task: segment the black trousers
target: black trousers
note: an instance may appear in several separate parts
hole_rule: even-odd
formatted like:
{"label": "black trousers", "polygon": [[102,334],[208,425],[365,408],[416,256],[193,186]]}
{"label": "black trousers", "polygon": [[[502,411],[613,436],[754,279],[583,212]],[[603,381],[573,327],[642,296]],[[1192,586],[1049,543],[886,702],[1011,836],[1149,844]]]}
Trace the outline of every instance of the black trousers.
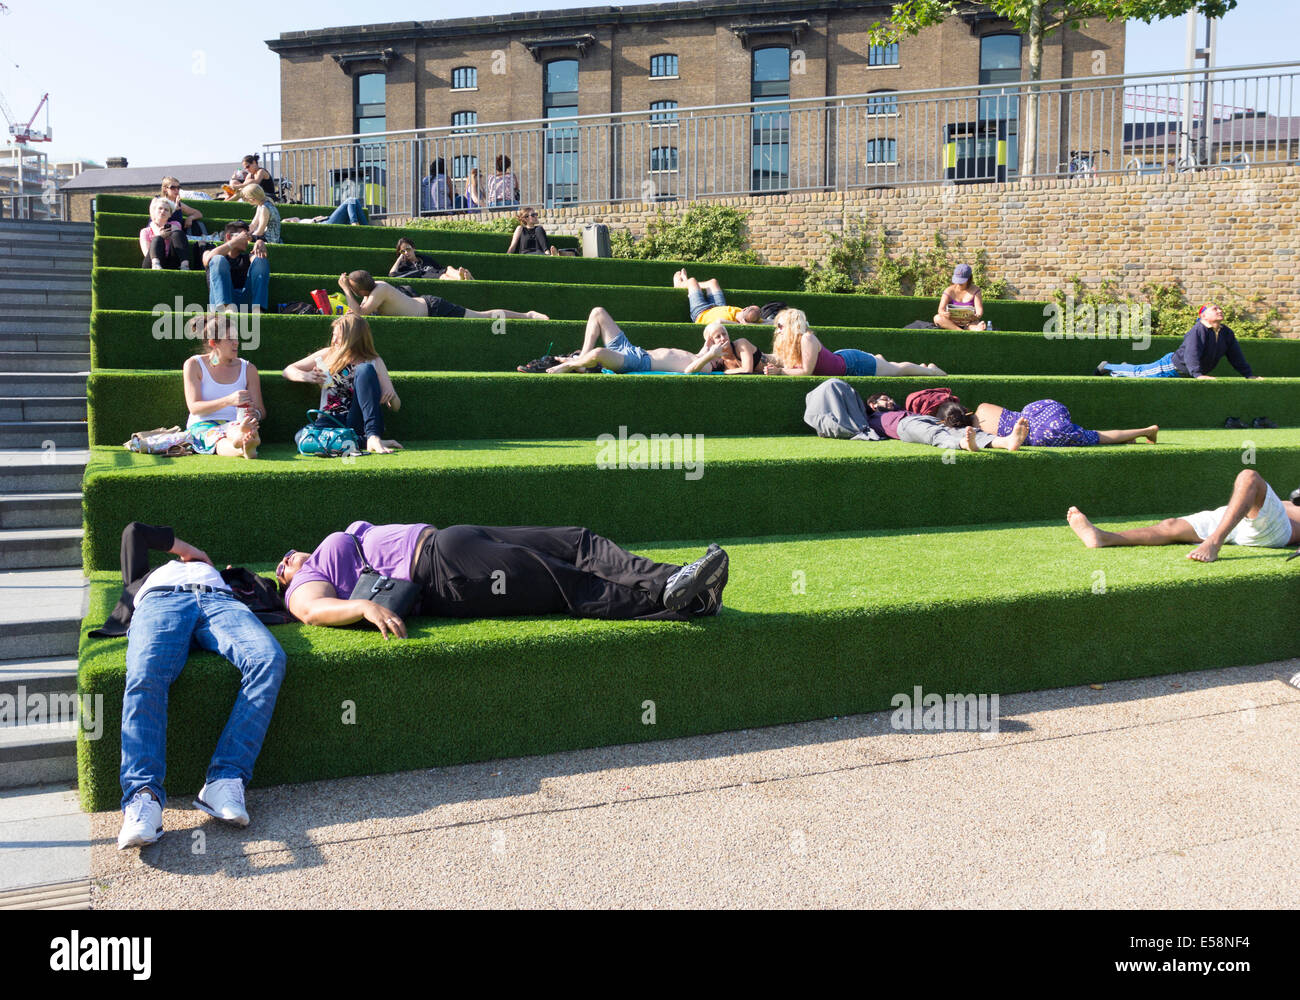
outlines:
{"label": "black trousers", "polygon": [[154,236],[151,241],[149,254],[145,257],[142,266],[148,268],[152,266],[152,260],[159,259],[164,269],[179,269],[181,262],[190,260],[190,250],[187,239],[181,229],[169,229],[169,234]]}
{"label": "black trousers", "polygon": [[660,600],[668,578],[682,567],[655,562],[628,551],[583,527],[493,527],[458,525],[436,530],[421,552],[415,580],[425,588],[420,614],[450,617],[488,617],[566,613],[579,617],[610,619],[684,619],[689,616],[664,609]]}

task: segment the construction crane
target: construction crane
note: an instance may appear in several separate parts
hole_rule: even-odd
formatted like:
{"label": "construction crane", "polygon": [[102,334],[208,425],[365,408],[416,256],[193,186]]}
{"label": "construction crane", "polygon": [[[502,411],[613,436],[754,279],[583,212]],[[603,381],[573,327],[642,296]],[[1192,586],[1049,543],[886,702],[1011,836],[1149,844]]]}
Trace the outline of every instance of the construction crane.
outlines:
{"label": "construction crane", "polygon": [[[48,106],[49,96],[48,92],[43,95],[35,110],[24,125],[17,122],[4,96],[0,92],[0,109],[8,124],[9,142],[19,145],[52,141],[52,131],[49,126],[49,111]],[[32,127],[42,108],[46,107],[46,121],[44,130],[33,129]],[[8,14],[9,10],[5,3],[0,3],[0,14]]]}

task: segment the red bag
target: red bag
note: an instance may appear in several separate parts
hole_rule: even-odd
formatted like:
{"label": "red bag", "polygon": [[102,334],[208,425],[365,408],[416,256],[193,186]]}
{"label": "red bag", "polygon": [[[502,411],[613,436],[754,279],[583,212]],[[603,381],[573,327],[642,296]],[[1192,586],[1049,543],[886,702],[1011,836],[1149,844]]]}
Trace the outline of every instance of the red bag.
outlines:
{"label": "red bag", "polygon": [[905,401],[904,408],[907,412],[923,415],[930,415],[943,403],[949,400],[960,401],[950,388],[930,388],[916,391],[908,395]]}

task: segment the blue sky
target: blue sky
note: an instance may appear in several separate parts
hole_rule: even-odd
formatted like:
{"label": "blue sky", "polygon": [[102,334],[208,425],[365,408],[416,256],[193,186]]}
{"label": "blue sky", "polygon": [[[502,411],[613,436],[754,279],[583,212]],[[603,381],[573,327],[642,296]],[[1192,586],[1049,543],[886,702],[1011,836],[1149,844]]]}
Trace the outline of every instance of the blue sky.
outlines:
{"label": "blue sky", "polygon": [[[492,13],[594,6],[577,0],[475,0],[471,3],[414,3],[409,0],[369,0],[363,5],[325,0],[275,0],[243,7],[232,17],[222,5],[78,0],[2,0],[9,13],[0,15],[0,90],[15,115],[25,122],[46,89],[52,94],[50,124],[56,139],[44,147],[53,159],[127,157],[134,166],[233,160],[279,137],[279,61],[263,43],[282,32],[330,26],[460,17],[473,12]],[[1245,0],[1221,23],[1219,65],[1238,65],[1295,59],[1294,0]],[[1131,72],[1172,69],[1183,64],[1185,25],[1181,18],[1148,26],[1135,22],[1129,25],[1126,68]]]}

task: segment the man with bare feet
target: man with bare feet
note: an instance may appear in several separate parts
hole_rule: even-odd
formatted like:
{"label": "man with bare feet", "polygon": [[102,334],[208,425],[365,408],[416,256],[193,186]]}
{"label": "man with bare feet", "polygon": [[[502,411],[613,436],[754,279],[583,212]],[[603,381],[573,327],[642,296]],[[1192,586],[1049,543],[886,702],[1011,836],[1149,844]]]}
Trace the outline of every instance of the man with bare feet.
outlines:
{"label": "man with bare feet", "polygon": [[435,295],[410,296],[384,281],[376,281],[367,271],[360,270],[340,275],[338,283],[348,301],[348,310],[364,315],[467,318],[522,319],[547,320],[548,316],[536,311],[520,312],[500,308],[483,311],[473,310],[447,301]]}
{"label": "man with bare feet", "polygon": [[590,313],[582,347],[579,351],[546,370],[551,375],[605,368],[617,373],[669,372],[690,373],[712,370],[714,363],[722,360],[726,345],[718,338],[707,339],[700,351],[695,353],[677,348],[659,348],[646,350],[632,344],[603,307],[595,307]]}
{"label": "man with bare feet", "polygon": [[909,413],[885,393],[877,393],[867,397],[868,425],[880,436],[937,447],[975,451],[991,447],[1015,452],[1024,444],[1029,432],[1029,422],[1022,416],[1006,435],[992,435],[973,426],[951,427],[935,416]]}
{"label": "man with bare feet", "polygon": [[1198,562],[1214,562],[1224,544],[1279,548],[1300,544],[1300,505],[1283,503],[1268,483],[1254,470],[1244,470],[1236,477],[1231,497],[1227,506],[1178,518],[1169,518],[1151,526],[1115,532],[1100,530],[1076,507],[1069,507],[1066,521],[1087,547],[1166,545],[1171,544],[1196,544],[1187,557]]}
{"label": "man with bare feet", "polygon": [[687,289],[691,321],[706,324],[714,322],[756,324],[762,322],[762,310],[756,305],[741,307],[727,305],[725,295],[718,281],[712,278],[700,283],[683,269],[673,275],[673,287]]}

